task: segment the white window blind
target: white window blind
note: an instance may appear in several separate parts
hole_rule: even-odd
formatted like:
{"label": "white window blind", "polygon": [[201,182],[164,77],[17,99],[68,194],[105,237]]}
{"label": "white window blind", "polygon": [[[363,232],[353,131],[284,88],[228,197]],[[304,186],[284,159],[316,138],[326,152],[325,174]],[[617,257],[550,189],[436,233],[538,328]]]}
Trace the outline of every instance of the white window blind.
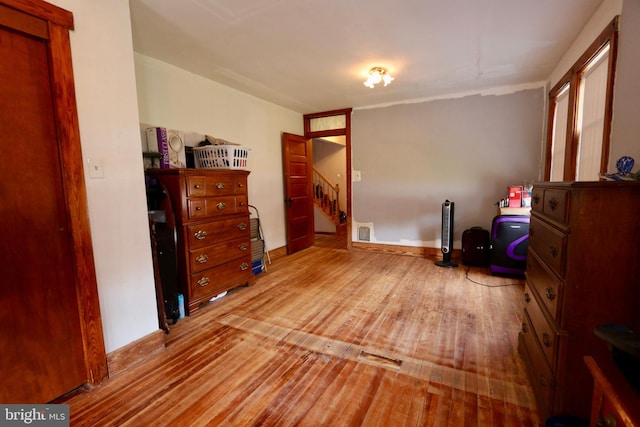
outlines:
{"label": "white window blind", "polygon": [[569,100],[569,86],[568,84],[556,98],[555,103],[555,113],[554,113],[551,166],[550,181],[562,181],[564,169],[564,156],[566,143],[567,123]]}
{"label": "white window blind", "polygon": [[580,80],[580,102],[578,112],[578,126],[579,132],[578,157],[576,173],[576,179],[581,181],[598,180],[602,155],[602,148],[608,76],[608,65],[609,51],[608,46],[591,63]]}

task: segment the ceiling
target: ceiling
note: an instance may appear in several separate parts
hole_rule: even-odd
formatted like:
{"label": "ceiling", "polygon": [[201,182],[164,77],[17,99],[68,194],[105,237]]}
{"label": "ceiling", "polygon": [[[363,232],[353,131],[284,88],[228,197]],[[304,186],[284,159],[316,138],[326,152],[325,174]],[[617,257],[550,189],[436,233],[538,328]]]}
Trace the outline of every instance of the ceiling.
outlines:
{"label": "ceiling", "polygon": [[[546,80],[561,57],[603,0],[268,0],[130,0],[134,51],[138,52],[303,114],[345,108],[361,108],[486,91],[495,88],[528,85]],[[368,70],[376,65],[386,67],[396,79],[389,86],[370,89],[363,85]]]}

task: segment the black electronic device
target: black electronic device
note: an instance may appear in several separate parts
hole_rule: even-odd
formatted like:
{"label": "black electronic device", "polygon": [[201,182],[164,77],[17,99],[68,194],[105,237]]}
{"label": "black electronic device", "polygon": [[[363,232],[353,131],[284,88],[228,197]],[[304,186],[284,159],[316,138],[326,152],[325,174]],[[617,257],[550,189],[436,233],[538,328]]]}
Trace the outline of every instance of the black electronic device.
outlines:
{"label": "black electronic device", "polygon": [[451,261],[451,253],[453,249],[453,234],[454,212],[454,202],[447,200],[442,204],[442,217],[441,240],[442,240],[441,247],[441,251],[443,255],[443,260],[436,262],[436,265],[450,268],[459,266],[455,261]]}

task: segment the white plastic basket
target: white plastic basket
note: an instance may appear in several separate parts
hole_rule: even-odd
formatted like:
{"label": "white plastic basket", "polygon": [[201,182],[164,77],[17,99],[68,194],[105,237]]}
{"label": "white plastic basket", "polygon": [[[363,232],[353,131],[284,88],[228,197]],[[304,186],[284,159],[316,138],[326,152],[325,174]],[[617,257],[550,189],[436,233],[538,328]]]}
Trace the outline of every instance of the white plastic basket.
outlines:
{"label": "white plastic basket", "polygon": [[248,152],[249,150],[245,147],[234,145],[206,145],[208,146],[194,147],[193,149],[195,164],[195,168],[222,169],[247,169]]}

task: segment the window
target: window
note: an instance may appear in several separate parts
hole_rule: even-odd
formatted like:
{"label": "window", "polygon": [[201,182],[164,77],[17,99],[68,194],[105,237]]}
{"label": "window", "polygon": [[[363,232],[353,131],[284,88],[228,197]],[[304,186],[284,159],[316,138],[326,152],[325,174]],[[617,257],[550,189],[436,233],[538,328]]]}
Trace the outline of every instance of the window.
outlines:
{"label": "window", "polygon": [[609,155],[609,145],[617,39],[618,17],[616,17],[567,73],[549,92],[549,120],[545,168],[545,179],[552,181],[577,181],[598,180],[601,173],[605,173]]}

